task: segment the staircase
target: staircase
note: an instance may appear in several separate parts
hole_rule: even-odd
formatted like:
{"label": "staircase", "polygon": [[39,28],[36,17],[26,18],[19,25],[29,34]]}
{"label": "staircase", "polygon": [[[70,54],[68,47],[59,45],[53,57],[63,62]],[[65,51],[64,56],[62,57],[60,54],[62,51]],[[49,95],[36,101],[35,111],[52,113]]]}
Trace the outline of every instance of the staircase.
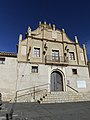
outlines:
{"label": "staircase", "polygon": [[79,92],[79,93],[71,91],[72,92],[50,92],[52,93],[45,91],[40,91],[37,93],[31,94],[33,93],[22,95],[19,99],[18,97],[17,102],[31,102],[46,103],[58,103],[73,102],[88,101],[90,101],[90,92],[83,92],[85,93]]}
{"label": "staircase", "polygon": [[83,93],[79,92],[81,93],[71,92],[50,92],[52,93],[48,93],[38,100],[39,103],[60,103],[69,102],[73,102],[86,101],[90,101],[90,93],[88,92]]}
{"label": "staircase", "polygon": [[46,103],[58,103],[73,102],[86,101],[90,101],[90,92],[79,92],[75,89],[68,85],[66,86],[68,87],[72,90],[70,91],[68,91],[64,92],[66,91],[62,92],[64,91],[54,92],[56,91],[52,92],[48,92],[49,84],[46,84],[42,85],[30,88],[22,89],[17,91],[16,94],[16,101],[19,102],[31,102]]}

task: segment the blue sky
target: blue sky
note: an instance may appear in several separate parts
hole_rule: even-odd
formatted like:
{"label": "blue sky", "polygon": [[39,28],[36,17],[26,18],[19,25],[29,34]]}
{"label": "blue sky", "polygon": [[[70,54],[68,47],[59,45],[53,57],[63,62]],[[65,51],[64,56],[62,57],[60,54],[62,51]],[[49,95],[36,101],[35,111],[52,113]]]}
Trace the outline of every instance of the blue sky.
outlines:
{"label": "blue sky", "polygon": [[87,52],[89,60],[90,58],[90,16],[90,1],[88,0],[46,0],[0,0],[0,51],[15,52],[16,52],[16,45],[18,42],[18,36],[21,32],[23,34],[23,38],[24,36],[28,26],[32,26],[31,27],[33,31],[38,25],[39,21],[45,22],[43,21],[45,21],[48,23],[55,24],[57,29],[61,29],[64,28],[68,36],[72,41],[74,40],[74,36],[77,35],[80,44],[82,47],[82,44],[86,44]]}

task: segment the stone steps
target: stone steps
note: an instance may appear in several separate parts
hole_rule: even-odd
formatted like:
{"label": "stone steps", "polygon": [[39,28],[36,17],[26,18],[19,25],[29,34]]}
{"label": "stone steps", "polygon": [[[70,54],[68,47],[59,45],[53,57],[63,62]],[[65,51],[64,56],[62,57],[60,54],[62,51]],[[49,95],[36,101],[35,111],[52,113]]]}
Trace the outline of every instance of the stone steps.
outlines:
{"label": "stone steps", "polygon": [[47,93],[47,96],[46,96],[40,100],[40,103],[58,103],[69,102],[73,102],[86,101],[90,101],[90,93],[88,92],[84,93],[80,93],[68,92],[50,92],[52,93]]}
{"label": "stone steps", "polygon": [[49,92],[43,91],[45,92],[35,93],[35,95],[33,94],[28,94],[17,99],[17,102],[32,102],[47,103],[58,103],[69,102],[73,102],[86,101],[90,101],[90,93],[88,92],[83,92],[85,93],[79,92],[81,93],[73,92]]}

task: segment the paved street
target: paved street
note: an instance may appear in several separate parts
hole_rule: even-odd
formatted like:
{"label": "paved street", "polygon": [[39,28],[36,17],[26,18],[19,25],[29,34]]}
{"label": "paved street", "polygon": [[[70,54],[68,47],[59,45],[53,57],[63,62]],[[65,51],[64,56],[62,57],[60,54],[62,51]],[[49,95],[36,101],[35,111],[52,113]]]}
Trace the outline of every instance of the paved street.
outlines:
{"label": "paved street", "polygon": [[[30,103],[19,103],[15,104],[13,108],[14,108],[13,120],[90,120],[90,102],[81,102],[77,103],[70,103],[54,104],[46,104]],[[6,104],[5,106],[4,104],[4,108],[8,111],[4,111],[4,110],[0,112],[0,116],[2,117],[6,116],[4,115],[9,112],[11,107],[13,106],[10,104]],[[0,120],[6,120],[1,118],[0,118]]]}

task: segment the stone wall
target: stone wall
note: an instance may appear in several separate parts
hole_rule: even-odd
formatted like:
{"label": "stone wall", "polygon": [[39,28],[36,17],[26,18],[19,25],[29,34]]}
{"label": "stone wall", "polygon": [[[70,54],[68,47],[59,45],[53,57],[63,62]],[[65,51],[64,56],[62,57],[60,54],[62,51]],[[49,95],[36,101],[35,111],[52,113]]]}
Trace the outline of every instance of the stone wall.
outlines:
{"label": "stone wall", "polygon": [[8,101],[12,100],[15,95],[16,88],[17,74],[17,58],[9,57],[5,57],[5,63],[4,64],[0,64],[0,93],[2,93],[2,100],[7,101]]}

